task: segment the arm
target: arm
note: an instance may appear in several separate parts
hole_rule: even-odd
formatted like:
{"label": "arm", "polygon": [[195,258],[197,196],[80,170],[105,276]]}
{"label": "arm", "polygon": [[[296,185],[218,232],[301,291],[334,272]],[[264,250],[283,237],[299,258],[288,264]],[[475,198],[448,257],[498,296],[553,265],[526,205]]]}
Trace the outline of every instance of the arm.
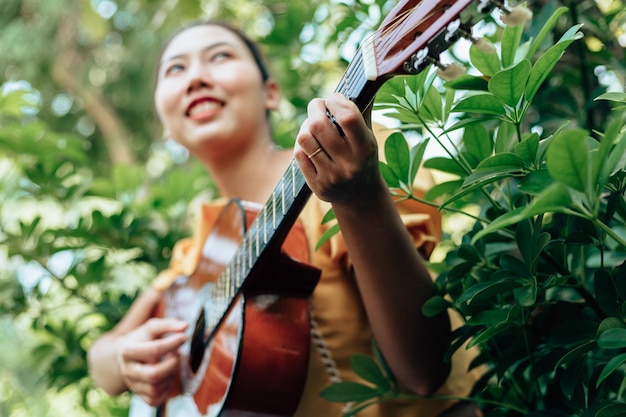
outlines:
{"label": "arm", "polygon": [[[397,378],[416,393],[431,394],[446,380],[450,366],[442,360],[450,341],[450,323],[445,313],[433,318],[425,317],[421,312],[422,305],[432,294],[432,280],[412,242],[378,169],[377,144],[373,134],[356,106],[340,94],[336,94],[325,100],[313,100],[309,106],[309,116],[297,138],[295,156],[313,192],[322,199],[331,202],[341,229],[355,271],[356,279],[375,337],[387,361]],[[326,108],[332,113],[345,133],[342,137],[326,116]],[[309,158],[316,150],[322,148],[320,152]]]}
{"label": "arm", "polygon": [[161,292],[151,288],[140,295],[120,322],[112,331],[104,334],[94,342],[88,353],[89,370],[96,384],[112,395],[118,395],[129,390],[143,398],[149,405],[158,405],[166,399],[170,391],[172,382],[179,368],[179,359],[176,351],[185,341],[184,331],[187,326],[186,322],[170,318],[151,318],[155,308],[161,299]]}

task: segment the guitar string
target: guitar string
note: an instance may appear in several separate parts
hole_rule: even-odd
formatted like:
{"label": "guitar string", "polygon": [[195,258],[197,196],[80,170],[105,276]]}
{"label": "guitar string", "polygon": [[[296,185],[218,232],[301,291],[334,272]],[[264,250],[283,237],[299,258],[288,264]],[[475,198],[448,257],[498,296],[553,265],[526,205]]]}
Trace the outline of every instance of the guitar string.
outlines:
{"label": "guitar string", "polygon": [[[412,14],[422,6],[423,2],[421,0],[418,4],[404,11],[390,21],[390,23],[384,27],[380,29],[380,35],[376,40],[377,42],[375,46],[375,55],[378,60],[380,58],[379,53],[387,53],[391,42],[396,42],[397,36],[390,36],[391,32],[395,32],[399,27],[409,21],[408,16]],[[423,17],[409,28],[407,29],[405,33],[409,33],[417,28],[426,22],[432,17],[436,15],[436,11],[432,10],[428,15]]]}

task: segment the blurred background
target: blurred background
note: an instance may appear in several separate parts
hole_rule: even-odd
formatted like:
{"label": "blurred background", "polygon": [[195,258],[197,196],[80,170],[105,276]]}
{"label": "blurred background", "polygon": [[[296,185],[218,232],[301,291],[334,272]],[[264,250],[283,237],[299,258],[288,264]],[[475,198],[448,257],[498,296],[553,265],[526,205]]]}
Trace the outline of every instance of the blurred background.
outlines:
{"label": "blurred background", "polygon": [[[284,102],[273,120],[278,143],[291,145],[309,99],[331,93],[362,38],[376,26],[396,1],[376,0],[226,0],[0,0],[0,416],[127,416],[128,396],[111,399],[94,387],[86,371],[86,352],[94,338],[117,322],[137,294],[167,264],[173,243],[189,233],[189,215],[196,201],[213,196],[213,185],[202,167],[188,159],[186,152],[163,136],[151,104],[155,61],[168,34],[185,22],[206,17],[231,20],[263,44],[271,67],[283,90]],[[624,4],[620,1],[565,1],[545,0],[529,2],[537,16],[548,16],[561,4],[573,8],[558,27],[567,28],[574,22],[584,22],[585,40],[575,44],[536,101],[535,113],[545,125],[569,119],[590,130],[599,125],[608,110],[591,99],[604,91],[623,91],[626,38]],[[463,61],[463,52],[450,53]]]}

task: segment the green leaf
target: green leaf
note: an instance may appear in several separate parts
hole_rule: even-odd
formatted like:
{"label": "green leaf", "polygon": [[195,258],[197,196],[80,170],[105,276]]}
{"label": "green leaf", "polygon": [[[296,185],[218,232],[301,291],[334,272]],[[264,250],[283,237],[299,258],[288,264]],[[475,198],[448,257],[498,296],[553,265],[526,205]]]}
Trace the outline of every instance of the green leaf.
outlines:
{"label": "green leaf", "polygon": [[336,216],[334,211],[331,207],[325,214],[322,219],[321,223],[324,224],[336,219]]}
{"label": "green leaf", "polygon": [[484,325],[489,326],[493,325],[507,321],[509,314],[508,310],[502,309],[496,310],[489,310],[481,311],[476,314],[468,319],[466,324],[469,326],[480,326]]}
{"label": "green leaf", "polygon": [[[571,401],[573,399],[573,395],[577,388],[580,389],[582,388],[582,380],[583,375],[581,375],[581,360],[577,360],[572,363],[569,363],[560,376],[558,380],[563,396],[567,399]],[[557,365],[555,369],[558,367]]]}
{"label": "green leaf", "polygon": [[603,407],[597,411],[594,417],[623,417],[626,413],[626,404],[622,403],[614,403]]}
{"label": "green leaf", "polygon": [[349,381],[340,381],[342,382],[335,383],[325,388],[320,392],[320,396],[328,401],[345,403],[346,402],[363,402],[377,397],[383,394],[379,390],[360,383]]}
{"label": "green leaf", "polygon": [[445,82],[444,86],[446,89],[484,91],[488,91],[488,80],[483,77],[465,74],[455,79]]}
{"label": "green leaf", "polygon": [[626,328],[612,328],[603,332],[598,338],[598,344],[601,348],[608,349],[619,349],[626,348]]}
{"label": "green leaf", "polygon": [[448,196],[452,195],[459,190],[462,185],[463,180],[455,180],[443,182],[432,187],[426,192],[425,197],[428,201],[435,201],[438,197]]}
{"label": "green leaf", "polygon": [[524,284],[520,287],[513,290],[513,293],[518,304],[524,307],[529,307],[533,306],[536,302],[538,289],[536,280],[532,279],[525,279],[521,281]]}
{"label": "green leaf", "polygon": [[617,152],[617,154],[622,155],[626,144],[624,139],[617,143],[616,150],[612,151],[622,129],[624,125],[624,116],[617,118],[610,123],[605,132],[600,143],[599,148],[592,161],[592,168],[591,179],[592,183],[597,185],[597,190],[603,190],[614,167],[612,164],[613,157],[608,165],[607,162],[613,152]]}
{"label": "green leaf", "polygon": [[524,25],[515,25],[517,26],[506,25],[503,31],[501,41],[502,66],[505,68],[514,64],[515,60],[515,56],[524,30]]}
{"label": "green leaf", "polygon": [[495,49],[491,52],[487,52],[483,50],[478,48],[474,45],[471,45],[470,50],[470,60],[474,67],[480,71],[484,76],[491,76],[497,72],[501,69],[501,65],[500,60],[497,53]]}
{"label": "green leaf", "polygon": [[589,170],[590,168],[589,149],[586,143],[588,132],[581,129],[571,129],[573,130],[562,131],[556,134],[547,150],[546,161],[548,170],[553,178],[561,183],[573,188],[584,193],[590,188]]}
{"label": "green leaf", "polygon": [[442,133],[445,134],[477,124],[482,124],[499,118],[496,116],[491,116],[479,116],[468,118],[462,119],[443,131]]}
{"label": "green leaf", "polygon": [[623,364],[626,362],[626,352],[619,355],[610,359],[601,372],[596,383],[596,387],[599,387],[601,383],[605,380]]}
{"label": "green leaf", "polygon": [[553,12],[553,13],[543,26],[538,35],[533,39],[532,43],[527,52],[526,57],[531,60],[541,45],[548,34],[549,34],[560,18],[563,15],[569,10],[567,7],[560,7]]}
{"label": "green leaf", "polygon": [[533,66],[526,86],[525,95],[527,101],[531,102],[542,84],[548,76],[563,54],[566,48],[574,41],[584,36],[578,31],[583,24],[579,24],[569,29],[561,38],[557,43],[540,56]]}
{"label": "green leaf", "polygon": [[486,342],[494,338],[497,334],[501,333],[510,328],[515,326],[512,322],[508,321],[507,322],[499,323],[495,325],[488,327],[485,331],[481,332],[472,338],[467,345],[468,349]]}
{"label": "green leaf", "polygon": [[[598,183],[602,184],[602,183],[606,184],[610,176],[618,166],[626,153],[626,131],[621,134],[621,136],[617,140],[614,147],[612,148],[606,161],[602,168],[598,182]],[[624,169],[623,164],[621,169]]]}
{"label": "green leaf", "polygon": [[480,124],[466,126],[463,138],[463,142],[467,151],[479,161],[481,161],[490,157],[493,151],[493,142],[487,129],[484,125]]}
{"label": "green leaf", "polygon": [[424,153],[426,151],[429,140],[427,139],[417,144],[410,149],[410,164],[408,176],[407,180],[407,184],[411,185],[415,183],[415,179],[420,166],[421,166]]}
{"label": "green leaf", "polygon": [[340,232],[340,228],[339,224],[332,225],[329,229],[324,232],[318,241],[315,248],[317,250],[331,238],[336,234]]}
{"label": "green leaf", "polygon": [[381,390],[386,391],[390,389],[391,387],[390,381],[385,376],[381,369],[373,358],[365,354],[359,353],[355,353],[350,358],[351,366],[355,373],[366,381],[371,383],[378,387]]}
{"label": "green leaf", "polygon": [[516,143],[516,135],[515,126],[510,123],[502,123],[498,126],[496,134],[495,153],[497,154],[499,153],[510,152]]}
{"label": "green leaf", "polygon": [[431,121],[443,123],[446,120],[443,120],[443,104],[440,91],[433,87],[428,89],[425,96],[420,109],[420,113],[423,119],[427,121]]}
{"label": "green leaf", "polygon": [[451,303],[444,298],[440,296],[435,296],[430,298],[423,304],[422,309],[423,314],[428,317],[433,317],[445,311],[451,307]]}
{"label": "green leaf", "polygon": [[433,157],[424,162],[424,168],[435,170],[463,177],[467,175],[466,171],[462,168],[458,162],[449,158],[443,157]]}
{"label": "green leaf", "polygon": [[405,179],[409,177],[410,157],[409,146],[403,134],[399,132],[394,132],[385,140],[384,148],[386,163],[394,174],[399,179]]}
{"label": "green leaf", "polygon": [[606,100],[618,102],[626,103],[626,93],[620,92],[608,92],[600,95],[593,100]]}
{"label": "green leaf", "polygon": [[552,212],[561,212],[565,210],[571,202],[571,198],[568,192],[563,187],[558,184],[553,184],[538,196],[528,205],[524,207],[520,207],[502,215],[493,221],[477,233],[472,238],[472,244],[488,234],[533,217],[537,215]]}
{"label": "green leaf", "polygon": [[537,195],[544,191],[547,187],[551,186],[554,182],[547,169],[541,169],[536,171],[532,171],[521,180],[518,185],[518,189],[524,193],[532,195]]}
{"label": "green leaf", "polygon": [[523,159],[526,161],[526,165],[529,166],[536,162],[540,139],[538,133],[532,133],[522,140],[522,142],[516,145],[514,149],[515,154],[519,155]]}
{"label": "green leaf", "polygon": [[492,156],[480,162],[478,166],[474,169],[473,173],[466,178],[463,185],[465,187],[469,187],[473,184],[484,180],[488,178],[499,177],[501,178],[503,174],[512,176],[514,174],[521,172],[525,167],[525,161],[517,155],[510,153],[501,153]]}
{"label": "green leaf", "polygon": [[394,171],[383,161],[379,161],[379,167],[381,174],[387,185],[391,188],[398,188],[399,186],[400,180]]}
{"label": "green leaf", "polygon": [[474,301],[486,298],[518,287],[522,285],[520,281],[516,280],[503,279],[495,282],[483,282],[472,286],[465,291],[463,293],[457,300],[457,304],[461,304],[465,303],[469,305]]}
{"label": "green leaf", "polygon": [[524,93],[527,81],[531,71],[531,62],[525,59],[514,66],[510,68],[502,70],[493,75],[488,84],[489,91],[498,99],[504,103],[512,107],[516,107],[519,103]]}
{"label": "green leaf", "polygon": [[497,115],[503,115],[507,113],[499,100],[491,94],[476,94],[462,99],[452,108],[451,112],[462,112],[486,114]]}

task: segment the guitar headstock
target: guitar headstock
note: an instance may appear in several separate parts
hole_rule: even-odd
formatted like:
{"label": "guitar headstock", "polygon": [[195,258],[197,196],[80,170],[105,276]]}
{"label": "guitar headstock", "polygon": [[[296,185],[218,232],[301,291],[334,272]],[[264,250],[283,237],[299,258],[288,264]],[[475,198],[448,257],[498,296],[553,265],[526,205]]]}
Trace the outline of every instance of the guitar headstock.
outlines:
{"label": "guitar headstock", "polygon": [[461,38],[466,38],[474,42],[476,41],[472,36],[472,27],[486,15],[499,7],[505,15],[510,13],[502,0],[401,0],[380,25],[379,29],[366,39],[361,46],[365,76],[370,81],[388,78],[393,75],[405,75],[419,73],[432,63],[443,69],[443,65],[439,61],[439,55]]}

